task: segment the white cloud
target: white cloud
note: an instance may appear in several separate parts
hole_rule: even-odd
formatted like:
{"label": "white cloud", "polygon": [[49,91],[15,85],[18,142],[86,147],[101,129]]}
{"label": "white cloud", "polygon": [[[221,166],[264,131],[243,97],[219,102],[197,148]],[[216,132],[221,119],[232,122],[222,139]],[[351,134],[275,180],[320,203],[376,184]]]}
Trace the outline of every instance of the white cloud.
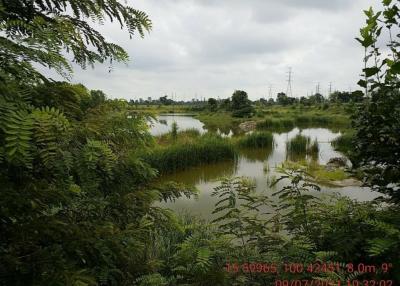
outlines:
{"label": "white cloud", "polygon": [[124,47],[131,56],[131,62],[126,66],[118,64],[112,73],[108,73],[106,65],[97,65],[95,70],[90,69],[83,71],[76,67],[73,82],[81,82],[92,89],[103,89],[109,96],[129,99],[150,97],[157,98],[165,93],[175,92],[179,98],[191,99],[195,93],[202,97],[229,97],[235,89],[245,89],[253,100],[267,95],[269,83],[274,86],[274,93],[286,90],[286,71],[289,66],[293,67],[294,74],[293,81],[294,95],[301,96],[315,89],[315,85],[320,81],[322,92],[326,93],[330,82],[338,89],[357,88],[356,82],[361,71],[363,51],[359,44],[354,40],[364,22],[362,10],[372,4],[377,5],[378,1],[368,3],[364,0],[336,0],[332,1],[310,0],[251,0],[247,1],[231,0],[212,1],[207,0],[137,0],[132,5],[148,13],[153,22],[153,31],[143,39],[137,38],[130,40],[126,32],[120,30],[119,25],[109,24],[98,28],[105,36]]}

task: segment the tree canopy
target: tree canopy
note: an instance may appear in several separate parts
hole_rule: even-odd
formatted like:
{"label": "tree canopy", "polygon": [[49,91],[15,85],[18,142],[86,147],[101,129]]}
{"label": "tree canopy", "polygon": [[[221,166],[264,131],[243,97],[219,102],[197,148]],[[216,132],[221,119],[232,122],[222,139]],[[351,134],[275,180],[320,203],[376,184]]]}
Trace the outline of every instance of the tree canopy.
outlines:
{"label": "tree canopy", "polygon": [[65,53],[72,56],[72,61],[84,68],[88,65],[92,65],[96,62],[103,62],[107,60],[111,64],[115,61],[128,61],[128,55],[120,45],[110,42],[87,21],[100,25],[108,20],[118,22],[121,27],[126,29],[131,38],[136,32],[141,36],[152,27],[151,21],[145,13],[114,0],[50,0],[46,1],[38,0],[27,1],[19,0],[0,0],[0,27],[3,33],[0,37],[0,79],[5,80],[9,78],[41,80],[47,78],[35,70],[32,63],[36,63],[55,70],[60,74],[66,77],[73,71]]}

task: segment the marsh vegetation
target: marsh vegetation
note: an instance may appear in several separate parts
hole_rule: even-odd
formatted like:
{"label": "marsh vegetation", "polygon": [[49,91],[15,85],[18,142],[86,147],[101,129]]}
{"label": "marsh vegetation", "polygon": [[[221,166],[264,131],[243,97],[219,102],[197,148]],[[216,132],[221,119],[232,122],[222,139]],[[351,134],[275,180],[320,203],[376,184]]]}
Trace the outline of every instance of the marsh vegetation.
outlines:
{"label": "marsh vegetation", "polygon": [[[400,148],[399,43],[395,37],[384,47],[393,54],[381,53],[379,45],[388,38],[381,32],[396,30],[400,21],[398,1],[383,1],[382,11],[365,10],[367,25],[362,29],[358,40],[365,50],[363,77],[358,83],[365,91],[333,92],[326,99],[319,93],[295,99],[281,92],[275,99],[251,101],[244,90],[235,90],[229,98],[178,103],[164,95],[152,103],[108,98],[103,91],[89,89],[83,85],[53,80],[37,66],[41,64],[69,79],[72,68],[64,48],[80,67],[106,62],[127,62],[129,56],[122,47],[110,42],[89,21],[103,24],[106,17],[116,21],[132,36],[144,36],[153,26],[145,13],[117,1],[30,1],[1,1],[0,8],[0,187],[0,285],[136,286],[215,285],[274,285],[276,280],[310,280],[361,281],[400,281]],[[337,271],[289,273],[283,269],[289,262],[308,266],[327,262],[341,266]],[[238,269],[238,265],[261,262],[279,269],[279,273],[257,273]],[[353,265],[392,265],[382,271],[346,271],[349,262]],[[352,164],[343,167],[329,166],[329,160],[347,156]],[[337,183],[349,179],[354,173],[363,183],[362,187]],[[257,130],[243,131],[238,124],[252,120]]]}

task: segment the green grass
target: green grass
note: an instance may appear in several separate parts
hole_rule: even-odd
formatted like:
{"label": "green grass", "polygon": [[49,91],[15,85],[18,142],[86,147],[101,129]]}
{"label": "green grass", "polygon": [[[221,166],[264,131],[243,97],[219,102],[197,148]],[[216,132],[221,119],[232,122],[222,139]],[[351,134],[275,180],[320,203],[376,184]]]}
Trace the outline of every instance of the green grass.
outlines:
{"label": "green grass", "polygon": [[197,129],[193,128],[190,128],[192,129],[181,130],[183,131],[177,131],[176,137],[174,139],[174,135],[172,131],[163,135],[156,137],[156,140],[159,145],[165,146],[177,143],[178,142],[182,144],[187,143],[189,144],[198,137],[202,135],[200,133]]}
{"label": "green grass", "polygon": [[295,127],[305,128],[318,127],[327,127],[339,131],[348,128],[350,124],[349,113],[345,110],[349,107],[345,105],[340,105],[330,104],[328,109],[324,110],[321,106],[307,106],[295,105],[287,107],[283,106],[257,106],[254,118],[245,119],[233,118],[231,112],[219,110],[215,112],[205,111],[201,111],[197,113],[196,118],[203,122],[209,131],[215,131],[219,130],[226,134],[231,130],[236,134],[241,133],[237,126],[244,121],[257,121],[257,129],[262,130],[266,130],[280,133],[290,131]]}
{"label": "green grass", "polygon": [[239,138],[237,143],[240,147],[247,148],[266,148],[264,147],[272,148],[273,142],[273,137],[272,133],[268,132],[254,132],[250,134],[243,137]]}
{"label": "green grass", "polygon": [[351,123],[347,116],[341,115],[334,115],[312,114],[307,114],[305,115],[300,115],[295,117],[294,119],[297,126],[302,127],[316,127],[333,126],[331,125],[340,126],[347,126]]}
{"label": "green grass", "polygon": [[257,129],[279,130],[285,130],[289,131],[293,129],[295,127],[295,123],[293,119],[287,118],[276,118],[268,117],[262,121],[257,123]]}
{"label": "green grass", "polygon": [[332,106],[326,110],[322,110],[316,107],[293,106],[289,107],[275,106],[257,110],[258,114],[263,114],[266,116],[263,120],[257,119],[258,122],[257,129],[280,130],[290,130],[294,127],[308,128],[311,127],[348,127],[350,123],[349,117],[343,106]]}
{"label": "green grass", "polygon": [[175,144],[157,148],[143,157],[144,161],[148,163],[162,174],[172,173],[177,171],[204,164],[208,164],[226,160],[232,160],[237,158],[237,152],[232,143],[229,139],[222,138],[219,136],[207,134],[196,138],[189,143],[188,141],[178,139],[178,140]]}
{"label": "green grass", "polygon": [[278,169],[284,170],[285,169],[294,169],[306,171],[315,181],[315,182],[326,185],[335,186],[335,181],[342,181],[350,178],[350,174],[346,172],[342,169],[328,170],[323,166],[314,161],[301,160],[297,162],[287,161]]}
{"label": "green grass", "polygon": [[235,133],[239,132],[238,131],[238,125],[247,119],[233,118],[231,115],[231,113],[222,111],[212,113],[208,112],[209,113],[202,113],[198,114],[195,118],[199,119],[203,123],[205,128],[210,131],[215,132],[218,130],[224,134],[228,134],[231,130]]}

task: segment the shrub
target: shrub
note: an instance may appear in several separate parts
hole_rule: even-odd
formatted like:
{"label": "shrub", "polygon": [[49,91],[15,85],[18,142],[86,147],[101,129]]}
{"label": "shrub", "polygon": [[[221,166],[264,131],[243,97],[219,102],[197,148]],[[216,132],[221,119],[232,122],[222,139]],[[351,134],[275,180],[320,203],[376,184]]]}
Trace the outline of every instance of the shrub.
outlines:
{"label": "shrub", "polygon": [[354,133],[352,132],[346,132],[331,142],[332,145],[335,149],[336,150],[350,157],[350,156],[354,151],[354,143],[353,145],[354,137]]}
{"label": "shrub", "polygon": [[241,118],[250,117],[252,116],[254,112],[254,108],[253,107],[249,105],[249,106],[244,107],[238,110],[235,110],[232,114],[233,117]]}

